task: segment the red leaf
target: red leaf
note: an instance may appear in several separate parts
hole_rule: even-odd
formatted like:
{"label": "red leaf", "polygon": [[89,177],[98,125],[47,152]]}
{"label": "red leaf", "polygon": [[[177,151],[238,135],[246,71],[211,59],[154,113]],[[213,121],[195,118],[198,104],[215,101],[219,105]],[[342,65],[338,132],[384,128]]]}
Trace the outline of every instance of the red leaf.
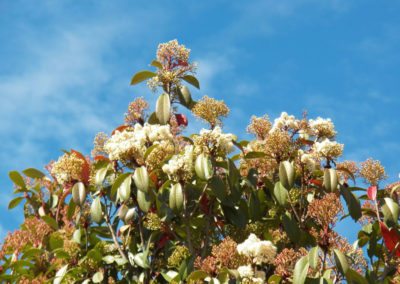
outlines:
{"label": "red leaf", "polygon": [[323,182],[319,180],[315,179],[311,179],[309,183],[312,184],[316,185],[321,187],[323,184]]}
{"label": "red leaf", "polygon": [[90,166],[88,162],[84,156],[79,152],[72,149],[71,148],[71,153],[75,154],[77,157],[81,159],[84,163],[82,168],[81,177],[82,180],[81,181],[87,185],[88,183],[89,185],[90,171]]}
{"label": "red leaf", "polygon": [[367,190],[367,194],[369,199],[372,200],[376,200],[377,194],[377,186],[370,186]]}
{"label": "red leaf", "polygon": [[158,242],[157,246],[159,247],[157,248],[161,248],[164,247],[170,238],[169,235],[165,234],[160,238],[160,240]]}
{"label": "red leaf", "polygon": [[184,126],[186,127],[188,125],[188,121],[186,116],[182,114],[175,114],[176,119],[179,126],[183,125]]}
{"label": "red leaf", "polygon": [[[380,227],[382,236],[384,240],[386,246],[389,251],[391,252],[396,248],[396,252],[395,251],[396,256],[400,256],[400,245],[398,245],[397,244],[400,242],[400,237],[396,230],[392,228],[388,229],[386,225],[382,222],[380,222]],[[397,249],[396,246],[396,244],[397,246]]]}
{"label": "red leaf", "polygon": [[125,125],[121,125],[119,126],[112,131],[112,135],[114,135],[116,131],[122,132],[124,130],[130,126]]}
{"label": "red leaf", "polygon": [[94,157],[94,161],[108,161],[110,160],[106,157],[102,155],[98,155]]}

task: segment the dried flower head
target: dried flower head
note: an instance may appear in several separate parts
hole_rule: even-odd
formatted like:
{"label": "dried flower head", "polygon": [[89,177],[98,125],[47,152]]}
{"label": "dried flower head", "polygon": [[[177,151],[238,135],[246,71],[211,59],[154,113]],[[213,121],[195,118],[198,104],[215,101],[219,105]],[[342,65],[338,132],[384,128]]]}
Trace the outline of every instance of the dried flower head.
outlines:
{"label": "dried flower head", "polygon": [[26,218],[20,229],[8,234],[5,239],[0,251],[0,259],[4,258],[5,255],[13,254],[17,255],[23,248],[29,245],[36,247],[38,247],[42,245],[45,238],[47,236],[53,231],[51,227],[41,219],[34,217]]}
{"label": "dried flower head", "polygon": [[127,113],[125,115],[125,122],[128,124],[133,125],[138,122],[140,122],[144,120],[144,113],[149,107],[149,105],[147,101],[142,98],[144,97],[139,97],[129,104]]}
{"label": "dried flower head", "polygon": [[387,177],[384,168],[379,161],[370,158],[360,164],[360,176],[363,177],[366,182],[372,185],[378,185],[379,182]]}
{"label": "dried flower head", "polygon": [[265,115],[261,117],[251,116],[251,121],[247,128],[248,132],[255,135],[257,139],[261,140],[265,139],[271,129],[272,126],[268,116],[266,115]]}
{"label": "dried flower head", "polygon": [[301,248],[297,250],[295,250],[291,248],[284,248],[276,257],[274,261],[275,269],[275,273],[285,279],[289,278],[292,276],[295,265],[298,260],[302,257],[308,254],[307,250],[305,248]]}
{"label": "dried flower head", "polygon": [[97,155],[102,155],[105,153],[104,146],[106,142],[109,138],[107,134],[103,132],[98,132],[100,133],[97,133],[94,139],[94,143],[93,141],[94,146],[91,152],[91,156],[94,157],[99,156]]}
{"label": "dried flower head", "polygon": [[221,125],[221,118],[226,117],[229,113],[229,109],[223,101],[219,101],[214,99],[207,96],[205,96],[200,100],[198,101],[192,109],[193,114],[197,117],[209,123],[213,127],[217,125]]}
{"label": "dried flower head", "polygon": [[345,182],[346,182],[350,179],[352,179],[356,178],[359,170],[357,165],[356,162],[352,161],[344,161],[336,164],[336,169],[338,173],[340,178]]}
{"label": "dried flower head", "polygon": [[212,247],[211,255],[203,259],[199,257],[196,259],[195,266],[197,268],[205,271],[213,275],[217,274],[218,271],[223,268],[236,269],[240,265],[245,263],[245,258],[239,255],[237,251],[237,243],[229,237],[227,237],[219,244]]}
{"label": "dried flower head", "polygon": [[335,193],[330,193],[325,195],[320,199],[315,199],[309,204],[308,209],[307,216],[312,218],[315,222],[323,227],[333,226],[337,221],[338,214],[343,212],[343,208],[339,198]]}

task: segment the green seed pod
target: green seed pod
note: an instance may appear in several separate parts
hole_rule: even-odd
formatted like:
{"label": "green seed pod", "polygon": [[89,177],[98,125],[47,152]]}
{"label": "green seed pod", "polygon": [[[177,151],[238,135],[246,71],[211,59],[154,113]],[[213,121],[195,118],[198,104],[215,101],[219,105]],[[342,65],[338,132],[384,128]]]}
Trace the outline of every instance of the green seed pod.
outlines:
{"label": "green seed pod", "polygon": [[121,184],[118,189],[118,198],[123,202],[128,200],[130,196],[131,192],[131,175],[130,175],[125,178],[125,179]]}
{"label": "green seed pod", "polygon": [[323,184],[327,191],[332,192],[336,191],[337,189],[338,183],[338,179],[337,174],[335,169],[325,169],[324,172],[324,180]]}
{"label": "green seed pod", "polygon": [[84,184],[82,182],[78,182],[76,183],[75,183],[72,189],[72,195],[74,203],[80,206],[82,206],[86,199],[86,192]]}
{"label": "green seed pod", "polygon": [[129,209],[128,209],[126,214],[124,218],[124,222],[127,223],[133,219],[135,215],[135,208],[131,208]]}
{"label": "green seed pod", "polygon": [[92,221],[97,223],[101,223],[103,217],[102,214],[102,206],[100,201],[100,197],[96,197],[93,201],[91,207],[90,214],[91,212],[91,217]]}
{"label": "green seed pod", "polygon": [[212,165],[210,160],[209,157],[204,154],[200,154],[196,159],[195,164],[195,171],[198,177],[203,180],[208,180],[212,177],[213,173]]}
{"label": "green seed pod", "polygon": [[280,163],[279,168],[279,178],[282,185],[288,190],[289,190],[293,187],[294,183],[295,175],[295,171],[293,165],[288,161],[284,161]]}
{"label": "green seed pod", "polygon": [[183,206],[183,192],[182,187],[180,183],[178,183],[171,186],[169,197],[169,207],[176,212],[180,212],[182,210]]}
{"label": "green seed pod", "polygon": [[149,182],[149,178],[147,170],[145,166],[143,166],[141,167],[136,169],[134,175],[133,174],[133,179],[135,184],[138,189],[144,192],[148,192]]}
{"label": "green seed pod", "polygon": [[127,213],[129,209],[125,204],[122,204],[119,209],[118,211],[118,215],[119,219],[124,220]]}
{"label": "green seed pod", "polygon": [[170,118],[171,112],[171,104],[169,95],[166,93],[164,93],[158,97],[156,104],[156,116],[160,124],[167,124]]}

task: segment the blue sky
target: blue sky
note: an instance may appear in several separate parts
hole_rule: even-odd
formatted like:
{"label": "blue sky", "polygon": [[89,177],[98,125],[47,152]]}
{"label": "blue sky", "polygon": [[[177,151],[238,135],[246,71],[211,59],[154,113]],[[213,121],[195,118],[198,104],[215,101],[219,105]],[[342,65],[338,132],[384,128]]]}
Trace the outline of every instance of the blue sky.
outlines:
{"label": "blue sky", "polygon": [[[202,86],[201,91],[192,93],[197,97],[206,94],[226,101],[232,111],[230,118],[225,121],[226,131],[243,132],[251,115],[267,114],[273,119],[283,111],[299,116],[306,109],[311,117],[331,117],[339,133],[338,141],[345,144],[345,158],[361,161],[371,157],[382,160],[393,182],[400,171],[397,161],[400,151],[400,124],[398,120],[400,79],[400,2],[387,0],[377,1],[334,0],[184,1],[10,1],[2,0],[0,4],[0,140],[2,144],[0,152],[0,236],[15,228],[22,219],[22,213],[17,210],[10,214],[6,209],[12,190],[7,174],[12,169],[22,170],[28,167],[42,168],[45,163],[60,156],[60,149],[76,149],[89,154],[94,135],[100,131],[108,132],[121,123],[128,104],[136,96],[143,96],[154,102],[154,95],[143,86],[129,87],[129,80],[135,72],[145,68],[154,57],[157,44],[176,38],[192,50],[192,59],[199,64],[198,76]],[[341,229],[347,234],[346,226],[352,226],[348,221]]]}

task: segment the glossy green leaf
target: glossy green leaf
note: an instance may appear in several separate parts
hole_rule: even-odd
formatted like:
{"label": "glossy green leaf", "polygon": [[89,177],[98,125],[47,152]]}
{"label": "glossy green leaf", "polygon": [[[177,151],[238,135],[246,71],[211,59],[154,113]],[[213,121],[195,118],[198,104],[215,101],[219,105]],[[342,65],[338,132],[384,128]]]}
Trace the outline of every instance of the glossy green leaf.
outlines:
{"label": "glossy green leaf", "polygon": [[309,259],[309,263],[311,268],[316,269],[318,265],[318,257],[319,247],[317,246],[315,247],[314,247],[310,250],[308,255]]}
{"label": "glossy green leaf", "polygon": [[190,84],[198,89],[200,89],[200,84],[196,77],[195,77],[191,75],[186,75],[182,77],[183,80]]}
{"label": "glossy green leaf", "polygon": [[276,182],[274,188],[273,193],[277,201],[281,206],[285,206],[287,203],[288,196],[288,192],[286,188],[279,182]]}
{"label": "glossy green leaf", "polygon": [[9,171],[9,176],[12,181],[13,181],[15,185],[21,188],[26,188],[26,186],[23,177],[16,171],[11,171],[10,173]]}
{"label": "glossy green leaf", "polygon": [[158,68],[161,69],[163,68],[162,64],[158,61],[157,60],[153,60],[150,64],[150,65]]}
{"label": "glossy green leaf", "polygon": [[184,199],[183,195],[183,191],[182,187],[180,183],[175,183],[177,184],[172,185],[170,189],[169,200],[169,204],[170,208],[176,212],[180,212],[182,210],[183,206]]}
{"label": "glossy green leaf", "polygon": [[144,212],[148,212],[151,206],[151,199],[149,193],[146,193],[142,191],[138,190],[137,193],[137,201],[140,209]]}
{"label": "glossy green leaf", "polygon": [[336,264],[340,272],[344,275],[345,275],[349,268],[349,265],[346,257],[340,250],[336,249],[334,249],[334,255]]}
{"label": "glossy green leaf", "polygon": [[13,199],[9,202],[8,208],[9,210],[14,208],[20,204],[20,202],[25,198],[23,197],[17,197]]}
{"label": "glossy green leaf", "polygon": [[104,277],[104,276],[103,272],[99,271],[95,273],[92,278],[93,283],[101,283],[103,281]]}
{"label": "glossy green leaf", "polygon": [[386,204],[388,208],[393,221],[396,222],[397,222],[399,215],[399,208],[398,204],[393,201],[393,199],[389,198],[384,198]]}
{"label": "glossy green leaf", "polygon": [[31,178],[35,178],[39,179],[45,177],[45,174],[42,172],[34,168],[27,168],[29,169],[25,169],[23,172],[25,175]]}
{"label": "glossy green leaf", "polygon": [[51,227],[55,230],[58,230],[58,224],[55,219],[49,216],[43,216],[42,219]]}
{"label": "glossy green leaf", "polygon": [[295,266],[293,274],[293,284],[304,284],[307,277],[309,266],[308,256],[304,256],[298,260]]}
{"label": "glossy green leaf", "polygon": [[353,220],[358,221],[359,218],[361,218],[362,214],[360,202],[354,194],[354,193],[350,191],[346,188],[341,188],[341,191],[340,191],[347,205],[349,213]]}
{"label": "glossy green leaf", "polygon": [[131,80],[131,85],[134,85],[139,83],[143,81],[151,78],[157,75],[156,74],[156,73],[146,70],[142,71],[140,71],[133,76]]}

